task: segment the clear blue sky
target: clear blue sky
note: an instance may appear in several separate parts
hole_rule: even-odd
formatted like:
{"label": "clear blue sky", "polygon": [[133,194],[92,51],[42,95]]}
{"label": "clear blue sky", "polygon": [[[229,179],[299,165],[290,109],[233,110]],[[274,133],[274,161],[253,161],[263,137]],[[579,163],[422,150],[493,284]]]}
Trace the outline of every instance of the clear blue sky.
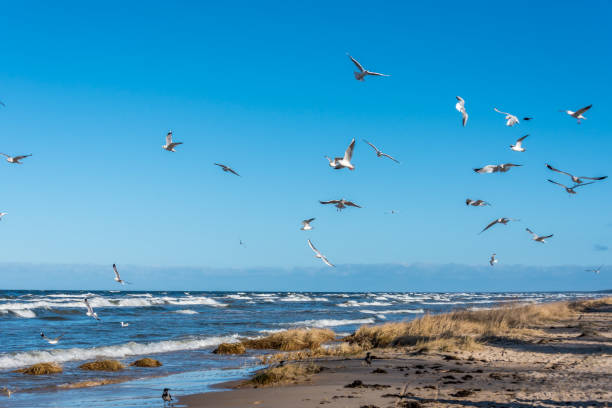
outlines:
{"label": "clear blue sky", "polygon": [[[305,243],[308,237],[336,264],[422,263],[482,265],[494,250],[503,263],[539,266],[611,264],[612,241],[612,185],[608,181],[585,187],[572,197],[545,179],[570,180],[546,170],[544,162],[581,175],[612,175],[612,114],[610,2],[597,0],[577,7],[575,2],[446,2],[435,5],[403,2],[245,2],[127,2],[82,3],[15,2],[4,4],[0,19],[1,37],[0,98],[7,106],[0,109],[0,151],[11,154],[33,153],[21,166],[0,162],[3,190],[0,210],[10,213],[0,222],[2,261],[19,263],[108,264],[228,268],[321,266]],[[331,170],[322,156],[341,154],[354,136],[358,141],[354,154],[355,172]],[[368,68],[393,75],[389,78],[367,78],[364,84],[354,80],[348,51]],[[471,168],[511,161],[525,166],[501,175],[477,175]],[[364,207],[339,213],[318,203],[318,199],[350,198]],[[493,107],[536,119],[509,129]],[[498,216],[520,218],[523,222],[477,234],[484,225]],[[594,104],[582,126],[558,111]],[[360,139],[367,139],[401,160],[401,166],[377,157]],[[456,94],[464,97],[470,117],[467,128],[460,127],[460,115],[454,108]],[[160,149],[169,128],[183,145],[174,154]],[[526,226],[541,234],[556,234],[546,246],[530,241]],[[494,204],[489,208],[466,208],[465,197],[481,198]],[[507,147],[527,132],[526,153],[514,153]],[[212,162],[228,163],[244,176],[239,178],[221,172]],[[300,220],[316,216],[313,232],[299,232]],[[390,208],[401,211],[398,215],[385,215]]]}

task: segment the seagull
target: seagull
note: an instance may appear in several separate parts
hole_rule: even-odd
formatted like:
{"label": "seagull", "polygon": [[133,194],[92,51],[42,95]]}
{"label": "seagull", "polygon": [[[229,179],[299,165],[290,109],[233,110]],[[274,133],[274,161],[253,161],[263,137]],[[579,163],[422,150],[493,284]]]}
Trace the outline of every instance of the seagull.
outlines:
{"label": "seagull", "polygon": [[32,154],[16,156],[10,156],[6,154],[2,153],[0,153],[0,155],[2,155],[6,157],[7,158],[6,161],[10,163],[19,164],[24,164],[19,160],[32,156]]}
{"label": "seagull", "polygon": [[177,145],[184,144],[181,142],[172,142],[172,135],[173,137],[172,131],[169,131],[166,136],[166,144],[162,146],[162,148],[168,151],[172,152],[176,152],[175,148]]}
{"label": "seagull", "polygon": [[588,177],[582,176],[578,177],[574,176],[571,174],[557,169],[546,163],[546,167],[552,171],[558,172],[559,173],[564,174],[570,177],[574,183],[579,184],[583,183],[582,179],[594,180],[596,181],[603,180],[607,178],[607,176],[597,177]]}
{"label": "seagull", "polygon": [[347,53],[347,55],[356,66],[359,70],[359,72],[354,72],[355,79],[359,81],[364,81],[367,75],[387,77],[391,75],[388,75],[370,71],[364,69],[360,63]]}
{"label": "seagull", "polygon": [[490,258],[489,263],[492,267],[493,266],[497,263],[498,263],[498,260],[496,259],[496,255],[497,254],[493,253]]}
{"label": "seagull", "polygon": [[603,265],[602,264],[599,268],[593,269],[588,269],[584,271],[589,272],[594,272],[595,274],[599,274],[601,269],[602,269]]}
{"label": "seagull", "polygon": [[468,119],[468,115],[466,110],[465,107],[465,103],[464,99],[459,96],[455,96],[458,101],[455,106],[456,110],[460,112],[462,115],[462,123],[465,128]]}
{"label": "seagull", "polygon": [[523,119],[524,121],[528,121],[533,120],[533,117],[524,117]]}
{"label": "seagull", "polygon": [[539,236],[533,232],[528,228],[526,228],[526,231],[530,233],[533,237],[532,239],[537,242],[544,243],[545,243],[545,240],[550,238],[553,237],[553,234],[546,236]]}
{"label": "seagull", "polygon": [[394,215],[399,213],[399,211],[397,210],[392,210],[385,212],[385,214],[389,214]]}
{"label": "seagull", "polygon": [[481,168],[477,168],[473,170],[480,174],[486,174],[498,172],[506,172],[510,170],[510,168],[515,167],[519,167],[523,165],[508,163],[504,163],[506,164],[492,165],[487,165]]}
{"label": "seagull", "polygon": [[45,332],[41,332],[41,338],[45,340],[50,344],[54,345],[58,343],[60,339],[65,335],[63,334],[55,338],[49,338],[43,333]]}
{"label": "seagull", "polygon": [[495,220],[488,224],[480,233],[484,232],[485,231],[496,224],[498,224],[498,223],[506,225],[508,222],[513,221],[520,221],[516,219],[511,219],[503,217]]}
{"label": "seagull", "polygon": [[246,244],[241,240],[239,240],[239,245],[244,247],[245,248],[246,248]]}
{"label": "seagull", "polygon": [[327,265],[331,267],[335,267],[335,265],[334,265],[328,261],[328,259],[317,250],[309,239],[308,240],[308,244],[310,247],[315,253],[315,257],[320,259]]}
{"label": "seagull", "polygon": [[129,325],[129,323],[121,321],[121,323],[120,321],[121,327],[128,327]]}
{"label": "seagull", "polygon": [[362,207],[350,201],[348,201],[343,198],[339,200],[319,201],[319,203],[324,205],[329,204],[334,204],[338,211],[340,211],[348,206],[356,207],[358,208],[362,208]]}
{"label": "seagull", "polygon": [[355,144],[355,140],[354,137],[346,150],[343,158],[337,157],[332,160],[332,159],[327,156],[325,156],[329,162],[329,166],[335,169],[349,168],[350,170],[354,170],[354,166],[351,162],[353,152]]}
{"label": "seagull", "polygon": [[578,110],[574,112],[570,110],[561,110],[561,112],[564,112],[570,116],[576,119],[577,119],[577,123],[580,124],[582,119],[586,120],[587,118],[583,116],[583,112],[584,113],[589,110],[592,106],[592,104]]}
{"label": "seagull", "polygon": [[481,206],[485,206],[489,205],[490,206],[491,204],[485,201],[479,199],[477,200],[473,200],[469,198],[467,199],[466,200],[466,205],[470,206],[474,206],[476,207]]}
{"label": "seagull", "polygon": [[234,174],[238,176],[240,176],[238,173],[228,166],[224,165],[225,164],[213,163],[216,165],[220,167],[221,167],[224,172],[229,172]]}
{"label": "seagull", "polygon": [[495,111],[502,114],[507,115],[505,116],[506,122],[506,126],[511,127],[519,123],[519,119],[515,116],[509,113],[500,111],[496,108],[494,108]]}
{"label": "seagull", "polygon": [[161,398],[162,398],[164,402],[164,406],[167,402],[171,402],[173,400],[171,395],[169,392],[170,389],[168,388],[164,388]]}
{"label": "seagull", "polygon": [[524,136],[523,136],[516,141],[516,144],[510,146],[510,149],[514,151],[520,152],[524,152],[526,149],[522,147],[522,141],[530,135],[528,134]]}
{"label": "seagull", "polygon": [[89,303],[87,298],[84,298],[84,302],[86,307],[87,307],[87,311],[86,315],[92,317],[97,320],[100,320],[97,314],[97,313],[94,312],[90,304]]}
{"label": "seagull", "polygon": [[368,364],[366,365],[371,366],[372,360],[371,352],[367,352],[365,357],[364,360],[365,364]]}
{"label": "seagull", "polygon": [[301,222],[303,226],[300,229],[300,230],[305,231],[311,230],[314,228],[309,224],[315,220],[315,218],[312,218],[304,220]]}
{"label": "seagull", "polygon": [[575,188],[591,184],[595,183],[593,182],[584,183],[580,184],[577,184],[571,187],[568,187],[562,184],[549,179],[548,180],[548,181],[554,184],[561,186],[570,194],[576,194],[575,189],[574,191]]}
{"label": "seagull", "polygon": [[7,212],[0,212],[0,220],[2,220],[2,217],[8,214]]}
{"label": "seagull", "polygon": [[117,269],[116,264],[112,264],[113,268],[115,275],[115,276],[114,280],[119,283],[123,285],[127,284],[125,283],[129,284],[129,282],[127,282],[121,279]]}
{"label": "seagull", "polygon": [[1,390],[9,399],[14,392],[12,391],[7,387],[3,387]]}
{"label": "seagull", "polygon": [[377,155],[377,157],[386,157],[394,161],[399,164],[400,162],[391,156],[381,151],[375,146],[371,143],[364,139],[363,141],[373,148],[375,151]]}

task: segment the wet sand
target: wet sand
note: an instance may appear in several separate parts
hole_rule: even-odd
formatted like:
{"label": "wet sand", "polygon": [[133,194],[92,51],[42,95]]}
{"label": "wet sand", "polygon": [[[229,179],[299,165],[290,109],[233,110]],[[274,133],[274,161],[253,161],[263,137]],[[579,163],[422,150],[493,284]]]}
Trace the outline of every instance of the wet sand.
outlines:
{"label": "wet sand", "polygon": [[[542,331],[537,335],[525,336],[519,340],[491,339],[479,351],[418,354],[409,354],[403,349],[374,350],[373,354],[378,357],[369,367],[360,359],[315,359],[311,361],[322,367],[322,371],[301,384],[254,388],[236,388],[231,390],[179,397],[179,403],[192,408],[241,408],[245,407],[288,408],[327,407],[331,408],[436,407],[607,407],[612,399],[612,305],[586,311],[581,316],[553,325],[538,328]],[[220,385],[227,388],[236,387],[236,383]],[[405,386],[406,395],[400,395]]]}

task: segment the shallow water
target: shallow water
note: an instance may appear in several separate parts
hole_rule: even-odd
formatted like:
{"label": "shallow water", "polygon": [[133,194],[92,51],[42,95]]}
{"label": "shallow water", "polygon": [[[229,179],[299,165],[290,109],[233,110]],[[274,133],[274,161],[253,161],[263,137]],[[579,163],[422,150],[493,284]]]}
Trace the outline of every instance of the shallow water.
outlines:
{"label": "shallow water", "polygon": [[[218,343],[236,341],[241,337],[255,337],[285,329],[299,327],[328,327],[339,333],[350,333],[360,325],[413,319],[427,312],[442,312],[457,308],[487,308],[501,303],[522,301],[541,302],[570,299],[594,295],[590,293],[315,293],[175,292],[0,291],[0,385],[16,391],[11,400],[0,395],[0,406],[37,407],[47,406],[134,407],[159,406],[161,391],[164,387],[172,388],[177,396],[207,391],[211,384],[242,377],[257,365],[255,354],[243,356],[217,356],[211,352]],[[114,373],[89,372],[78,369],[79,364],[98,358],[118,359],[126,364],[146,356],[156,358],[165,365],[158,368],[130,368]],[[64,374],[45,376],[28,376],[11,371],[33,364],[48,361],[62,363]],[[61,388],[81,380],[125,380],[116,384],[76,389]],[[82,300],[86,295],[101,320],[97,321],[86,315]],[[50,345],[39,337],[42,330],[49,337],[64,336],[57,345]],[[129,322],[129,327],[121,328],[120,321]]]}

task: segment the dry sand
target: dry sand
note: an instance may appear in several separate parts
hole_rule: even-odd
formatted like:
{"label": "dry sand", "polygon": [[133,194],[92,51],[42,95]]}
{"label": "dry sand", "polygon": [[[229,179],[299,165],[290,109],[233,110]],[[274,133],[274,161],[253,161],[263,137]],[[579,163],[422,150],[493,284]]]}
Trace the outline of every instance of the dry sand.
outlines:
{"label": "dry sand", "polygon": [[[444,407],[603,407],[612,406],[612,306],[606,305],[584,313],[580,316],[556,325],[541,327],[541,335],[528,337],[520,340],[491,339],[482,349],[472,352],[409,354],[404,350],[374,350],[375,359],[371,366],[365,366],[362,359],[343,359],[335,358],[310,360],[325,369],[303,384],[257,388],[244,388],[180,397],[179,402],[191,408],[244,408],[248,407],[285,408],[327,407],[331,408]],[[360,380],[361,384],[355,387],[345,387]],[[222,384],[228,389],[238,384]],[[406,395],[399,395],[406,385]]]}

